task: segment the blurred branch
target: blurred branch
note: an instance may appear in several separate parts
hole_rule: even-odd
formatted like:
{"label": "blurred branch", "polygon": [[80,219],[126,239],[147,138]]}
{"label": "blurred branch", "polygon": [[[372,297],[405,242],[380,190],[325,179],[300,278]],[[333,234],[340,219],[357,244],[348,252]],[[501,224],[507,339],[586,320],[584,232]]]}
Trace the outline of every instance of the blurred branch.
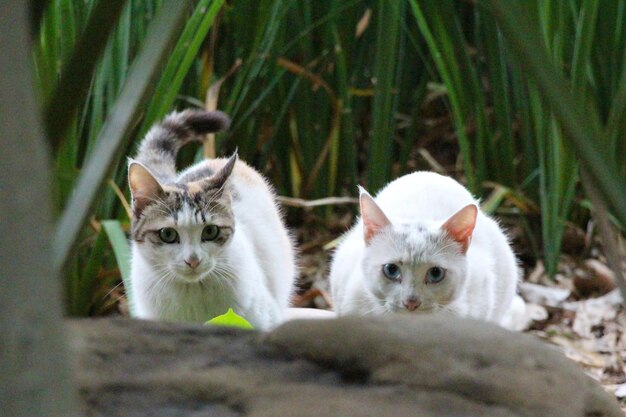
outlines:
{"label": "blurred branch", "polygon": [[308,200],[297,198],[278,196],[277,201],[281,204],[285,206],[300,208],[311,208],[315,207],[331,205],[354,204],[358,203],[358,198],[350,197],[330,197],[314,200]]}
{"label": "blurred branch", "polygon": [[2,151],[0,155],[0,188],[1,192],[0,209],[2,216],[0,223],[0,267],[2,271],[0,275],[0,368],[2,376],[0,383],[0,415],[7,416],[76,417],[80,415],[76,402],[78,392],[74,389],[70,361],[68,337],[62,318],[61,282],[51,265],[51,246],[53,214],[52,206],[50,158],[45,141],[33,78],[33,65],[27,1],[0,1],[0,55],[3,59],[0,79],[0,130],[2,134]]}

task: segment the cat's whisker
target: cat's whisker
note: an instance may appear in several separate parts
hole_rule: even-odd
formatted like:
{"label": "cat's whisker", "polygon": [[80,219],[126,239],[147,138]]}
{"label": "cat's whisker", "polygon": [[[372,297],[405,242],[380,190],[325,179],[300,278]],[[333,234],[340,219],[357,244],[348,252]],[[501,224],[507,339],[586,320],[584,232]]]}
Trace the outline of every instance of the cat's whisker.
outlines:
{"label": "cat's whisker", "polygon": [[216,270],[214,275],[218,278],[217,282],[221,285],[223,289],[227,289],[231,291],[235,291],[234,281],[232,276],[220,270]]}
{"label": "cat's whisker", "polygon": [[168,260],[164,260],[162,261],[154,261],[152,262],[152,266],[159,269],[166,270],[169,266],[169,262]]}
{"label": "cat's whisker", "polygon": [[[359,306],[361,310],[360,310],[363,315],[376,315],[376,313],[380,313],[381,306],[375,303],[374,304],[369,300],[362,298],[353,300],[355,305]],[[382,306],[383,312],[385,314],[389,312],[386,307]]]}
{"label": "cat's whisker", "polygon": [[145,197],[146,202],[152,204],[159,214],[166,216],[170,216],[174,213],[170,207],[161,197],[157,196],[152,197],[148,196],[149,197]]}
{"label": "cat's whisker", "polygon": [[216,274],[218,278],[215,282],[218,284],[220,288],[223,293],[233,293],[236,291],[235,290],[234,286],[230,280],[226,278],[220,273]]}
{"label": "cat's whisker", "polygon": [[157,273],[157,278],[158,279],[154,280],[153,284],[155,288],[163,288],[173,281],[175,279],[169,271],[162,271]]}
{"label": "cat's whisker", "polygon": [[121,280],[120,282],[110,289],[102,298],[103,300],[109,297],[113,292],[116,289],[123,285],[123,283]]}

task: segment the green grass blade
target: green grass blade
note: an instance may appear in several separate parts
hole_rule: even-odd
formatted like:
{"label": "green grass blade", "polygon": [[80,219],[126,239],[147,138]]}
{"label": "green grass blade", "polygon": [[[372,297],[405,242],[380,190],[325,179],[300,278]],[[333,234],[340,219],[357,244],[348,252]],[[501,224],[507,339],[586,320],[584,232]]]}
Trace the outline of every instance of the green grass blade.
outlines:
{"label": "green grass blade", "polygon": [[[468,123],[467,116],[476,109],[477,102],[472,100],[469,92],[470,88],[464,80],[469,75],[462,71],[462,62],[454,48],[463,46],[463,41],[455,30],[454,24],[449,18],[451,3],[431,0],[425,1],[409,0],[412,11],[422,34],[427,44],[439,75],[446,87],[446,91],[450,104],[456,132],[463,161],[464,172],[468,188],[476,195],[480,195],[480,188],[484,173],[474,167],[474,153],[466,131],[466,127]],[[483,154],[479,153],[480,157],[484,158]]]}
{"label": "green grass blade", "polygon": [[[502,40],[496,25],[491,17],[482,12],[480,22],[481,40],[486,51],[486,73],[484,78],[488,78],[492,96],[492,106],[495,118],[494,122],[495,128],[490,142],[487,146],[487,154],[490,160],[485,164],[491,168],[487,171],[496,181],[509,186],[514,186],[516,178],[516,172],[514,163],[515,157],[515,139],[512,129],[512,122],[513,114],[511,100],[512,93],[509,81],[509,74],[506,61],[507,56],[505,52]],[[482,107],[476,111],[484,113],[484,102]]]}
{"label": "green grass blade", "polygon": [[605,141],[611,150],[615,150],[614,154],[616,158],[616,162],[621,168],[621,174],[626,177],[626,167],[624,163],[625,159],[626,145],[623,138],[626,136],[626,65],[624,65],[622,73],[622,78],[612,103],[605,131],[606,139]]}
{"label": "green grass blade", "polygon": [[578,95],[584,99],[586,92],[587,77],[588,73],[591,51],[595,37],[595,26],[599,3],[597,0],[583,0],[581,8],[580,15],[576,30],[576,36],[574,48],[574,53],[572,61],[571,82],[574,89],[573,94]]}
{"label": "green grass blade", "polygon": [[146,114],[140,134],[144,133],[156,120],[163,118],[172,107],[183,82],[217,14],[224,4],[224,0],[201,0],[196,7],[185,27],[176,46],[173,51],[157,87],[153,98]]}
{"label": "green grass blade", "polygon": [[35,34],[38,32],[41,26],[41,21],[45,11],[50,1],[51,0],[30,0],[30,6],[31,30],[32,33]]}
{"label": "green grass blade", "polygon": [[176,2],[165,2],[152,23],[142,51],[133,64],[125,86],[99,135],[92,157],[88,161],[71,198],[57,226],[53,247],[53,269],[59,273],[70,254],[91,210],[94,206],[99,193],[107,175],[127,144],[134,127],[143,110],[143,106],[151,95],[158,76],[158,71],[168,55],[179,34],[185,20],[190,0]]}
{"label": "green grass blade", "polygon": [[[68,127],[78,108],[87,96],[94,68],[105,47],[109,34],[113,29],[126,2],[125,0],[100,0],[92,11],[84,32],[78,41],[70,59],[60,76],[57,86],[50,100],[46,105],[45,119],[49,140],[53,149],[57,149]],[[69,49],[66,44],[65,50]]]}
{"label": "green grass blade", "polygon": [[45,101],[51,97],[57,82],[57,69],[59,58],[60,60],[57,41],[58,15],[53,7],[48,7],[44,13],[44,17],[41,23],[37,46],[34,51],[35,61],[35,71],[38,88],[41,98]]}
{"label": "green grass blade", "polygon": [[114,253],[120,272],[124,286],[131,316],[136,316],[135,307],[130,272],[131,274],[130,267],[131,249],[126,236],[122,228],[121,223],[117,220],[106,220],[101,222],[101,226],[106,233]]}
{"label": "green grass blade", "polygon": [[253,13],[257,14],[253,17],[259,20],[260,23],[256,25],[256,32],[253,37],[252,43],[249,48],[250,53],[247,59],[244,63],[244,67],[233,85],[226,109],[232,116],[236,115],[259,75],[267,63],[270,56],[270,50],[274,45],[284,16],[291,6],[292,2],[285,2],[281,0],[261,0],[256,3]]}
{"label": "green grass blade", "polygon": [[[340,132],[337,132],[337,140],[334,141],[330,152],[329,161],[328,190],[328,195],[334,195],[339,177],[345,178],[349,179],[350,183],[356,183],[356,157],[353,144],[351,140],[353,136],[353,115],[351,111],[345,111],[352,108],[351,98],[348,92],[349,83],[348,76],[348,61],[337,26],[333,22],[330,30],[334,47],[335,55],[337,66],[337,76],[338,106],[340,114]],[[340,158],[344,159],[341,164]],[[346,155],[342,158],[342,154]]]}
{"label": "green grass blade", "polygon": [[372,134],[370,138],[368,173],[368,186],[373,193],[390,180],[392,159],[392,148],[395,131],[394,115],[396,107],[396,95],[393,91],[396,85],[400,53],[400,22],[404,13],[404,2],[381,0],[378,3],[378,11],[377,26],[378,32],[375,49],[376,61],[373,75],[376,79],[375,92],[372,108]]}
{"label": "green grass blade", "polygon": [[525,67],[529,75],[539,86],[538,92],[546,102],[550,103],[568,139],[568,144],[574,148],[577,155],[588,170],[601,192],[602,197],[608,202],[622,224],[626,224],[626,188],[615,165],[597,140],[603,134],[597,128],[594,117],[587,114],[589,110],[579,97],[572,94],[571,89],[566,81],[554,66],[545,64],[550,61],[541,40],[538,28],[530,20],[523,2],[519,0],[485,0],[490,10],[494,15],[519,62]]}

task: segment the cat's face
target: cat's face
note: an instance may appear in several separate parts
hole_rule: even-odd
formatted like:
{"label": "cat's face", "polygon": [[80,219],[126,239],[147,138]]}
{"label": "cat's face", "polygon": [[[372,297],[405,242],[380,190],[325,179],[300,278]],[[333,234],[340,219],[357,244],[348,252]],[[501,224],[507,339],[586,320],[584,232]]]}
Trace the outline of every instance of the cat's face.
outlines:
{"label": "cat's face", "polygon": [[138,249],[163,280],[190,283],[200,282],[210,276],[228,275],[227,267],[222,260],[225,248],[230,243],[235,227],[231,204],[231,196],[227,181],[236,159],[231,159],[222,170],[209,178],[185,184],[178,184],[163,186],[141,165],[132,162],[129,168],[129,176],[133,198],[132,238],[137,244]]}
{"label": "cat's face", "polygon": [[466,274],[467,262],[465,255],[458,250],[458,246],[437,225],[417,224],[404,224],[402,225],[390,225],[373,237],[366,247],[362,266],[368,288],[385,310],[391,312],[405,312],[426,313],[444,310],[447,305],[455,299],[463,285]]}
{"label": "cat's face", "polygon": [[391,312],[429,313],[446,310],[446,306],[457,298],[464,286],[467,273],[467,263],[466,252],[469,246],[477,212],[476,206],[467,206],[443,223],[420,221],[401,224],[392,224],[370,196],[362,193],[361,198],[361,211],[364,223],[364,237],[366,245],[362,266],[367,288],[385,310]]}

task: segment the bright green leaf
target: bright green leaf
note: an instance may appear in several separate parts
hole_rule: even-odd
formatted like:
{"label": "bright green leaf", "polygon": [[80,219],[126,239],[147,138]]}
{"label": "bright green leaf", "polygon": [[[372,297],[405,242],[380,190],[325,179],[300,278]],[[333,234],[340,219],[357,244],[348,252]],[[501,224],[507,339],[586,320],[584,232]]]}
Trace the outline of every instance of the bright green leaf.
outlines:
{"label": "bright green leaf", "polygon": [[253,326],[244,318],[235,313],[230,307],[225,314],[218,316],[208,321],[207,324],[210,324],[219,326],[232,327],[244,329],[253,330]]}

